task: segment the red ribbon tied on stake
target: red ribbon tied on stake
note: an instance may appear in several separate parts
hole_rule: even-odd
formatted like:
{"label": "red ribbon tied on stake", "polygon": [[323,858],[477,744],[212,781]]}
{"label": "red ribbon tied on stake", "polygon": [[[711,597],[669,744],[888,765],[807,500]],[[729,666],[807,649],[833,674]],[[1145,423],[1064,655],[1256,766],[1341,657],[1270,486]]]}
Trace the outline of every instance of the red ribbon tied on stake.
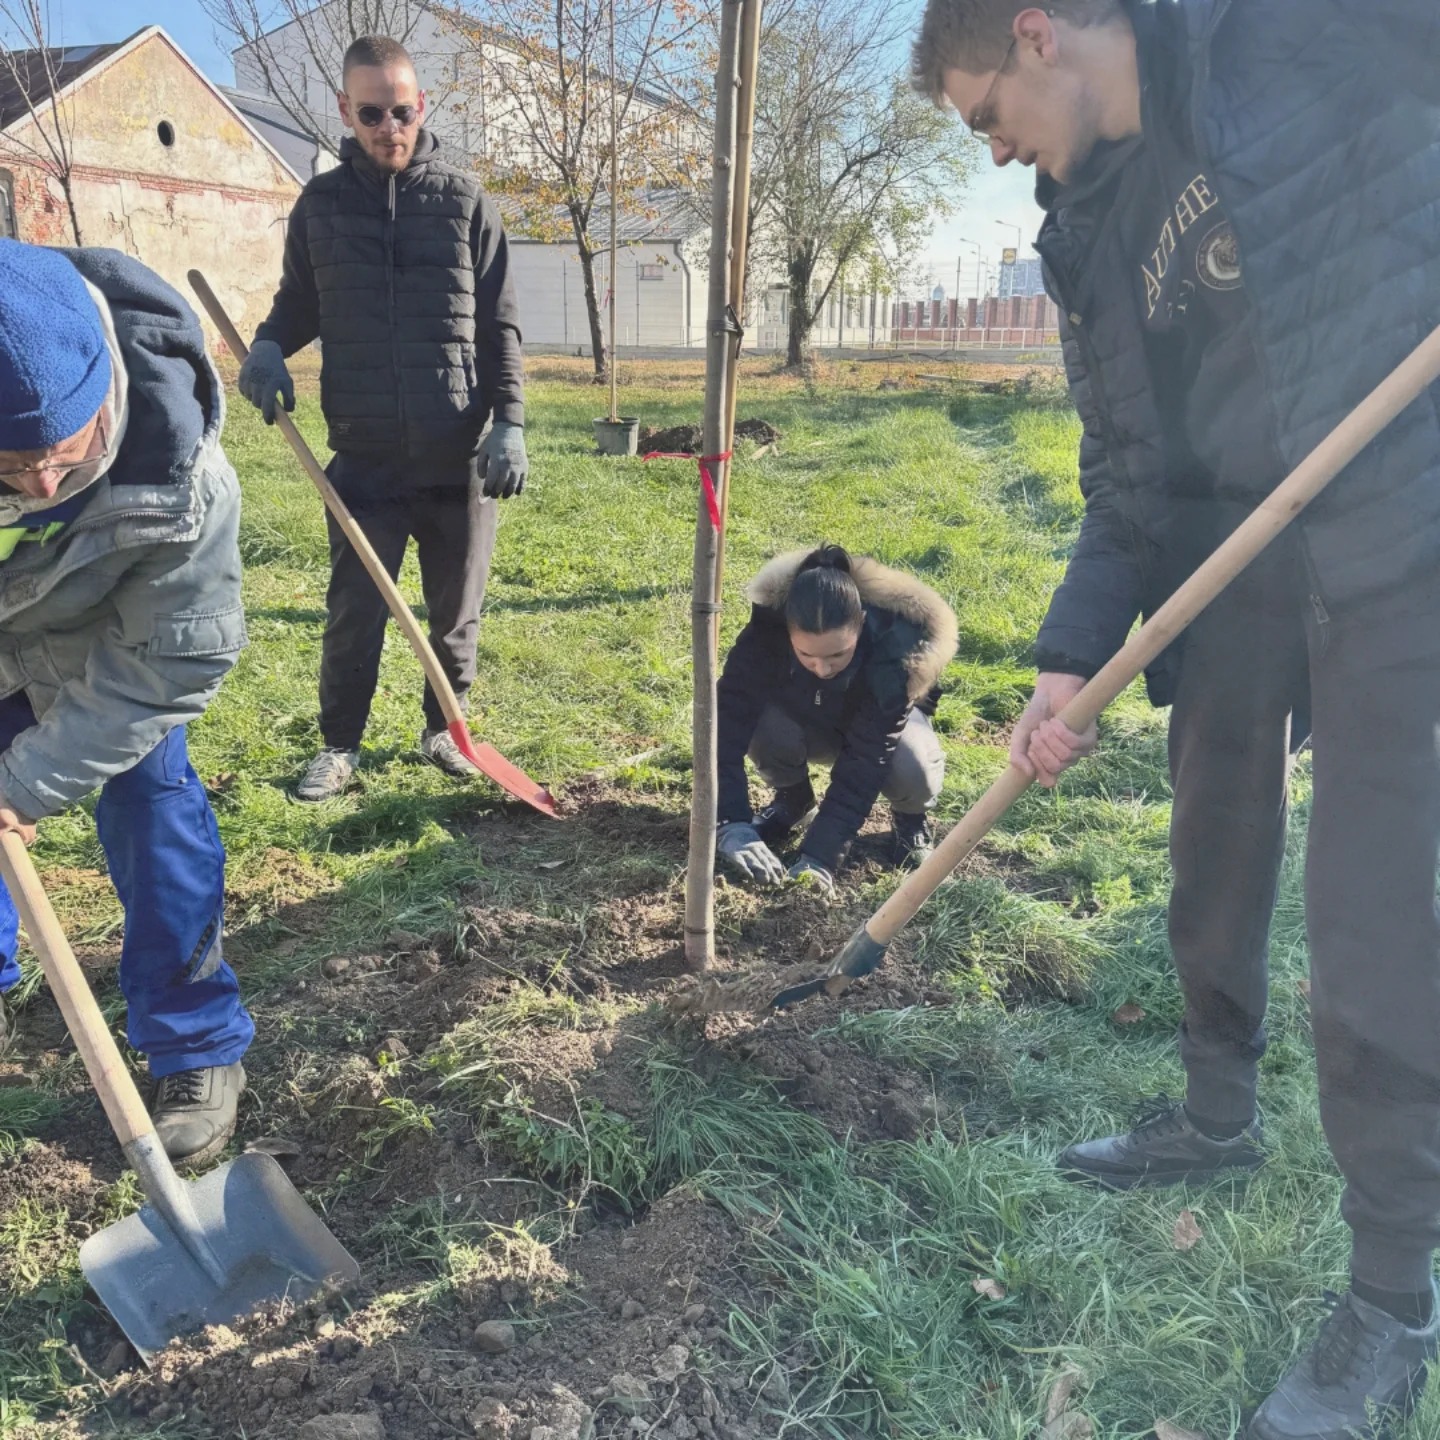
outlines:
{"label": "red ribbon tied on stake", "polygon": [[649,452],[642,457],[645,462],[665,458],[697,461],[703,493],[712,526],[717,533],[721,530],[721,514],[710,466],[730,461],[734,451],[727,451],[720,454],[708,456],[694,456],[687,452]]}

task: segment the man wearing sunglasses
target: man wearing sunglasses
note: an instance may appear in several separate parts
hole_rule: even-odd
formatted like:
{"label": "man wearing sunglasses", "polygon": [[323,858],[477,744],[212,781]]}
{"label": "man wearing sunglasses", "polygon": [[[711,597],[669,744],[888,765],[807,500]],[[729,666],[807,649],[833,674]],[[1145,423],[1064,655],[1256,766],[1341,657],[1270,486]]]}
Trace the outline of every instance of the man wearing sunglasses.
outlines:
{"label": "man wearing sunglasses", "polygon": [[[1086,507],[1078,542],[1037,640],[1038,687],[1014,734],[1010,760],[1047,786],[1096,743],[1054,717],[1225,535],[1440,322],[1440,9],[1433,0],[1050,0],[929,0],[913,56],[917,87],[958,113],[999,164],[1033,165],[1045,216],[1037,243],[1060,312],[1067,370],[1083,426],[1079,462]],[[1267,939],[1283,857],[1290,758],[1309,733],[1314,753],[1306,900],[1321,1121],[1346,1185],[1341,1211],[1351,1230],[1350,1285],[1314,1344],[1250,1421],[1249,1440],[1348,1440],[1412,1405],[1440,1343],[1432,1265],[1440,1239],[1440,932],[1435,903],[1440,787],[1440,394],[1413,405],[1207,610],[1148,674],[1151,699],[1168,706],[1172,780],[1170,941],[1184,999],[1185,1103],[1154,1104],[1134,1130],[1074,1145],[1059,1158],[1067,1177],[1117,1190],[1239,1175],[1263,1163],[1256,1090],[1266,1041]]]}
{"label": "man wearing sunglasses", "polygon": [[[322,344],[321,402],[334,452],[328,475],[392,575],[398,573],[410,538],[416,541],[432,644],[461,701],[474,680],[477,627],[495,537],[497,500],[521,493],[527,478],[520,332],[502,218],[473,175],[443,163],[437,141],[424,127],[425,101],[408,55],[394,40],[374,37],[354,41],[344,59],[340,114],[354,133],[342,143],[339,166],[309,181],[290,216],[281,285],[240,374],[240,389],[272,424],[277,397],[293,410],[295,390],[284,359],[318,337]],[[322,801],[343,791],[354,775],[378,677],[387,613],[385,603],[334,519],[329,520],[332,571],[320,674],[321,749],[295,791],[302,800]],[[463,778],[477,773],[449,735],[439,702],[426,686],[420,752],[449,774]]]}
{"label": "man wearing sunglasses", "polygon": [[[224,395],[197,319],[178,294],[138,262],[108,249],[56,251],[0,239],[0,827],[32,842],[37,824],[99,788],[95,826],[126,917],[119,966],[130,1044],[148,1058],[156,1130],[172,1159],[197,1165],[218,1155],[233,1131],[253,1027],[222,951],[224,854],[212,809],[186,753],[186,725],[202,714],[245,643],[238,546],[239,489],[220,444]],[[16,909],[0,883],[0,993],[18,984]]]}

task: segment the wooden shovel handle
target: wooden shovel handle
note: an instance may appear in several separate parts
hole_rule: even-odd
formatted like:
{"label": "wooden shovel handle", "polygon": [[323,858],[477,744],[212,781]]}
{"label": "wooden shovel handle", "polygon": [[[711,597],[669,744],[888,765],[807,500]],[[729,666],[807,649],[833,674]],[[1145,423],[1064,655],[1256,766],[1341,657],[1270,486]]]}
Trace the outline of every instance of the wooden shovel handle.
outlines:
{"label": "wooden shovel handle", "polygon": [[[1060,712],[1059,718],[1074,732],[1084,732],[1101,713],[1302,510],[1405,409],[1440,378],[1440,330],[1436,329],[1309,454]],[[873,941],[886,946],[1033,782],[1012,764],[936,847],[933,853],[875,914],[864,928]]]}
{"label": "wooden shovel handle", "polygon": [[[426,635],[401,593],[289,416],[282,408],[276,408],[275,422],[320,493],[324,503],[343,531],[381,593],[389,609],[417,657],[448,724],[465,719],[449,681]],[[233,354],[243,363],[250,352],[202,273],[192,268],[187,279]]]}
{"label": "wooden shovel handle", "polygon": [[154,1132],[153,1122],[51,906],[22,840],[13,830],[0,832],[0,870],[73,1040],[122,1148]]}

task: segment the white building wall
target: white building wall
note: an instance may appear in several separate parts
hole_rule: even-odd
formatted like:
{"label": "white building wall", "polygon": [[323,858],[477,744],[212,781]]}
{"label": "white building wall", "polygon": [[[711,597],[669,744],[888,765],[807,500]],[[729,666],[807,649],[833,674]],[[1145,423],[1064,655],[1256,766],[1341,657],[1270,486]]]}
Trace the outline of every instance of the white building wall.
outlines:
{"label": "white building wall", "polygon": [[[703,346],[704,292],[696,289],[696,274],[686,265],[680,246],[668,242],[623,248],[618,256],[616,294],[616,339],[618,346]],[[527,345],[578,347],[588,353],[591,339],[586,309],[583,276],[574,244],[543,244],[511,237],[510,264],[520,309],[522,332]],[[596,257],[596,289],[601,308],[602,328],[607,324],[608,255]]]}

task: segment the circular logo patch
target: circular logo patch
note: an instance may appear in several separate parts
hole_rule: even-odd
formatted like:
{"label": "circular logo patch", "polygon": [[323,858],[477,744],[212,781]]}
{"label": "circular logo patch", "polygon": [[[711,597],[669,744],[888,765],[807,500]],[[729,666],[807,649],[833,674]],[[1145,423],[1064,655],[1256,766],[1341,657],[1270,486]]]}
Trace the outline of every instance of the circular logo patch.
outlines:
{"label": "circular logo patch", "polygon": [[1243,283],[1237,242],[1230,224],[1225,222],[1213,228],[1200,243],[1197,253],[1197,269],[1200,280],[1211,289],[1226,291],[1238,288]]}

